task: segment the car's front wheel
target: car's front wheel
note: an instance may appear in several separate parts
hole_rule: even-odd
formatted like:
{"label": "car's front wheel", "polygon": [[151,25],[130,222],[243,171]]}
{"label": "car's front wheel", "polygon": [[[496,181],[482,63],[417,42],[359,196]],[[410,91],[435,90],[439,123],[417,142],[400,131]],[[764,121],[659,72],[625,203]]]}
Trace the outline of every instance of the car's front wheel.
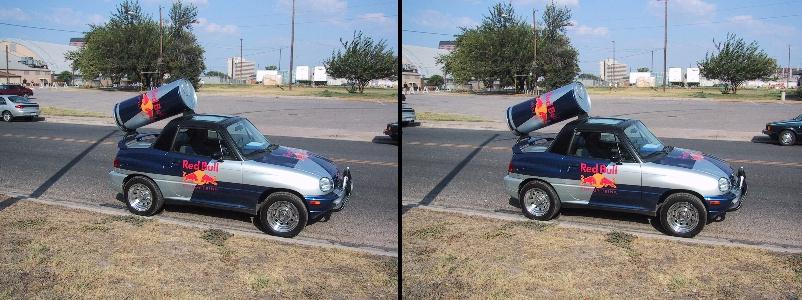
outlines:
{"label": "car's front wheel", "polygon": [[698,234],[704,227],[707,222],[707,212],[701,200],[697,197],[691,194],[685,193],[677,193],[669,196],[662,205],[660,211],[660,222],[667,233],[674,236],[690,238]]}
{"label": "car's front wheel", "polygon": [[5,122],[9,122],[13,119],[13,115],[8,111],[3,111],[2,114],[2,120]]}
{"label": "car's front wheel", "polygon": [[308,213],[305,206],[302,201],[297,195],[287,192],[277,192],[269,195],[260,209],[258,217],[262,226],[269,234],[281,237],[291,238],[300,233],[306,225],[308,218]]}
{"label": "car's front wheel", "polygon": [[142,216],[151,216],[157,214],[161,209],[164,203],[164,200],[160,191],[155,182],[148,178],[142,176],[138,176],[132,178],[125,183],[124,190],[127,207],[131,213]]}
{"label": "car's front wheel", "polygon": [[538,220],[545,221],[554,218],[560,209],[560,201],[557,194],[550,185],[540,181],[530,181],[521,188],[519,198],[523,214],[528,218]]}
{"label": "car's front wheel", "polygon": [[784,146],[793,145],[796,143],[796,135],[790,130],[783,130],[779,135],[779,139],[778,137],[779,144]]}

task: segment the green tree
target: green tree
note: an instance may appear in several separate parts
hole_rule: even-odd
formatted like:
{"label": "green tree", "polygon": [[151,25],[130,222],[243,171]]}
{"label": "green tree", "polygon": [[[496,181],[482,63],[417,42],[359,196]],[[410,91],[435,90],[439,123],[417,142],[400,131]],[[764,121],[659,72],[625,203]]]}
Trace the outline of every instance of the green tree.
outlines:
{"label": "green tree", "polygon": [[274,65],[267,65],[269,66],[265,66],[265,70],[277,70],[277,67]]}
{"label": "green tree", "polygon": [[637,72],[649,72],[650,70],[649,68],[645,67],[641,67],[637,69]]}
{"label": "green tree", "polygon": [[490,85],[497,79],[503,87],[516,83],[516,75],[527,75],[532,74],[536,77],[543,76],[546,88],[553,88],[571,82],[579,71],[576,51],[571,45],[566,33],[566,27],[570,25],[570,9],[548,5],[543,15],[543,26],[538,30],[537,57],[537,64],[533,63],[534,49],[531,25],[516,14],[511,4],[498,3],[489,9],[489,15],[485,16],[481,24],[474,28],[460,28],[461,32],[456,39],[456,49],[448,54],[438,57],[438,63],[442,64],[445,72],[452,75],[455,81],[462,83],[472,80],[482,81],[486,85]]}
{"label": "green tree", "polygon": [[57,74],[56,79],[56,81],[68,83],[69,84],[72,80],[72,73],[68,71],[62,71],[61,73]]}
{"label": "green tree", "polygon": [[733,34],[727,33],[727,39],[723,42],[714,42],[717,53],[706,53],[705,59],[698,63],[701,75],[707,78],[720,80],[729,84],[735,95],[739,86],[745,81],[758,79],[766,77],[770,75],[776,70],[777,66],[776,60],[770,57],[761,49],[755,40],[748,44],[742,39]]}
{"label": "green tree", "polygon": [[327,72],[332,76],[336,78],[345,78],[349,83],[349,92],[353,93],[356,92],[363,93],[365,87],[369,81],[375,79],[392,78],[396,75],[398,63],[397,58],[391,50],[387,49],[386,40],[380,40],[376,43],[372,38],[363,36],[362,31],[354,33],[352,41],[346,41],[340,40],[343,48],[332,52],[332,56],[324,62]]}
{"label": "green tree", "polygon": [[428,86],[442,86],[445,82],[444,78],[442,76],[438,75],[433,75],[426,80]]}
{"label": "green tree", "polygon": [[85,79],[89,80],[99,77],[109,78],[113,83],[117,83],[123,78],[142,83],[149,88],[151,83],[158,84],[160,80],[155,72],[170,73],[170,81],[185,77],[197,85],[198,77],[204,68],[203,61],[203,52],[190,30],[198,11],[193,5],[183,5],[180,1],[174,2],[170,12],[170,23],[164,35],[164,59],[161,65],[158,65],[160,28],[158,22],[142,13],[141,7],[137,1],[126,0],[119,4],[107,23],[100,25],[90,25],[90,30],[85,34],[86,44],[81,49],[69,52],[64,56],[71,61],[73,68],[79,71]]}
{"label": "green tree", "polygon": [[228,75],[222,72],[218,71],[215,71],[214,70],[206,72],[206,76],[215,77],[228,78]]}
{"label": "green tree", "polygon": [[593,74],[587,73],[583,73],[578,76],[579,79],[599,80],[601,80],[601,78]]}

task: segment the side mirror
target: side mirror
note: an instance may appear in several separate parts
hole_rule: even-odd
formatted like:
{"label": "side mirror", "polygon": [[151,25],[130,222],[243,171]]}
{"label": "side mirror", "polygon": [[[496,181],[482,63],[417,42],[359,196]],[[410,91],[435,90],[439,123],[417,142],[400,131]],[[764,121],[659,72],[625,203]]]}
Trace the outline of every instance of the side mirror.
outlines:
{"label": "side mirror", "polygon": [[222,152],[214,152],[211,157],[219,162],[222,162],[223,160],[223,156]]}

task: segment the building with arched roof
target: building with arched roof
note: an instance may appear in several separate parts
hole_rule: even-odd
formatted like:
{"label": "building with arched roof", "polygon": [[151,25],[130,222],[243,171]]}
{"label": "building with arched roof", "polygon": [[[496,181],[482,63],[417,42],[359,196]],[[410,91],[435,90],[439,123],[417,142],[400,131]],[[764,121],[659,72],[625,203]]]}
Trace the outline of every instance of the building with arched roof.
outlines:
{"label": "building with arched roof", "polygon": [[[0,70],[4,71],[8,62],[8,72],[15,75],[19,75],[20,77],[10,77],[8,81],[16,80],[16,83],[22,83],[39,85],[52,83],[54,80],[54,75],[66,71],[73,72],[70,61],[64,58],[68,51],[78,50],[78,47],[65,44],[59,44],[46,42],[25,40],[12,38],[0,39]],[[6,47],[8,47],[8,57],[6,57]],[[5,78],[0,78],[4,83],[7,79]]]}

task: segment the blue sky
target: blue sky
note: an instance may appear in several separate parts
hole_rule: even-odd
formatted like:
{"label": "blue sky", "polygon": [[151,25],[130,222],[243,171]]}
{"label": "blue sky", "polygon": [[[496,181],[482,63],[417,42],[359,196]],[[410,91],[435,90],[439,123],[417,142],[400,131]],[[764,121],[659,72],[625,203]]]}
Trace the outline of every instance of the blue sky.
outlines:
{"label": "blue sky", "polygon": [[[267,65],[277,65],[279,61],[279,48],[284,48],[281,52],[282,69],[289,69],[290,15],[291,0],[249,1],[192,0],[198,6],[200,24],[196,24],[194,31],[205,51],[206,70],[226,71],[225,58],[240,55],[240,38],[243,38],[243,52],[246,59],[255,61],[262,68]],[[384,39],[397,54],[398,36],[398,4],[396,0],[296,0],[295,65],[320,65],[339,45],[340,36],[350,40],[355,30],[361,30],[375,39]],[[0,5],[0,22],[67,30],[84,31],[89,29],[88,24],[101,24],[107,20],[120,1],[114,0],[50,1],[15,1],[1,0]],[[0,38],[16,38],[66,44],[71,37],[80,37],[81,33],[43,30],[0,25]],[[159,5],[165,7],[164,13],[165,19],[172,1],[140,0],[143,11],[158,20]]]}
{"label": "blue sky", "polygon": [[[781,66],[786,66],[788,59],[788,44],[791,45],[791,66],[802,66],[802,34],[799,21],[802,17],[802,1],[760,0],[737,0],[725,1],[703,0],[669,0],[668,55],[668,67],[687,67],[704,58],[706,52],[715,50],[713,40],[723,40],[728,32],[736,33],[748,41],[756,40],[768,55],[776,59]],[[599,74],[599,61],[612,56],[614,40],[616,59],[631,66],[633,71],[638,67],[651,67],[651,50],[654,50],[654,68],[662,73],[663,59],[663,2],[655,0],[592,1],[588,0],[555,0],[555,4],[567,6],[572,10],[574,25],[568,32],[573,44],[579,51],[580,68],[583,72]],[[402,31],[402,44],[437,47],[438,41],[452,39],[451,35],[459,32],[458,26],[476,26],[488,12],[488,8],[499,1],[473,0],[446,0],[440,1],[402,0],[402,29],[435,33],[429,34]],[[537,9],[539,19],[548,0],[511,0],[516,12],[531,24],[533,9]]]}

